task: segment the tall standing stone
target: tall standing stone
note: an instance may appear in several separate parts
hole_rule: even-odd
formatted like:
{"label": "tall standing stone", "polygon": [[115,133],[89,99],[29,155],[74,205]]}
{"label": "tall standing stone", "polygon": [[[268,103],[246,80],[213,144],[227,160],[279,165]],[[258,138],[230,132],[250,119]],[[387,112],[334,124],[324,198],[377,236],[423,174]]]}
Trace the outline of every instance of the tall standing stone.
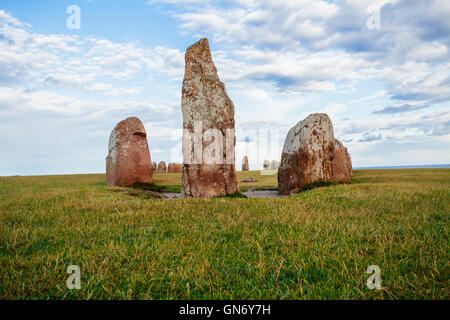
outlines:
{"label": "tall standing stone", "polygon": [[317,182],[351,182],[352,173],[352,166],[350,156],[347,150],[342,143],[334,138],[334,132],[332,123],[327,114],[312,114],[292,128],[289,132],[286,138],[282,153],[281,164],[278,173],[278,178],[279,192],[282,194],[289,194],[301,191],[306,185]]}
{"label": "tall standing stone", "polygon": [[242,171],[249,171],[249,166],[248,157],[246,156],[244,156],[242,166]]}
{"label": "tall standing stone", "polygon": [[183,197],[209,198],[237,193],[238,189],[235,167],[235,133],[234,106],[226,92],[225,85],[220,81],[211,54],[208,40],[204,38],[188,48],[185,57],[185,72],[182,91],[183,135],[183,155],[182,190]]}
{"label": "tall standing stone", "polygon": [[106,181],[109,186],[131,186],[137,183],[151,183],[153,173],[150,154],[147,139],[146,131],[141,121],[135,117],[130,117],[118,123],[110,135],[108,150],[108,155],[106,159]]}

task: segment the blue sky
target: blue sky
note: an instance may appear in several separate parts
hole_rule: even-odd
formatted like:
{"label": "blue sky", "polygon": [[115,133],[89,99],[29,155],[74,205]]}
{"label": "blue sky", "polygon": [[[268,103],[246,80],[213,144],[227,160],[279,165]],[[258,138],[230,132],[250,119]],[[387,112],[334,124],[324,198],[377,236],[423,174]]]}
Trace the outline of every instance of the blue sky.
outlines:
{"label": "blue sky", "polygon": [[[334,124],[335,134],[349,149],[355,167],[450,163],[450,2],[444,0],[424,1],[386,0],[372,1],[266,0],[262,1],[242,0],[217,1],[213,0],[123,1],[94,0],[62,1],[1,0],[0,5],[0,149],[0,175],[17,175],[104,172],[109,133],[119,121],[129,116],[138,116],[146,125],[152,161],[181,162],[181,133],[182,121],[180,104],[185,49],[203,36],[209,39],[218,71],[236,108],[237,154],[238,165],[244,154],[248,154],[251,169],[260,169],[264,160],[278,160],[287,130],[311,113],[322,112],[329,114]],[[81,9],[81,26],[79,30],[68,30],[66,8],[75,4]],[[369,24],[378,18],[380,24]]]}

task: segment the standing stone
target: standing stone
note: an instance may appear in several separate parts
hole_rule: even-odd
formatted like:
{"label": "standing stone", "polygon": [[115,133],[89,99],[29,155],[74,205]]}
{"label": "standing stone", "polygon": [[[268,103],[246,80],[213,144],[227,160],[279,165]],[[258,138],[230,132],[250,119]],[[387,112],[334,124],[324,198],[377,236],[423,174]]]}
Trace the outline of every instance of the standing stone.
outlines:
{"label": "standing stone", "polygon": [[106,181],[108,186],[118,186],[122,187],[131,186],[137,183],[151,183],[153,173],[150,154],[147,139],[146,131],[141,121],[135,117],[130,117],[118,123],[112,132],[110,136],[108,149],[109,153],[106,159]]}
{"label": "standing stone", "polygon": [[208,198],[233,194],[238,192],[238,186],[235,167],[235,133],[234,106],[226,92],[225,85],[220,81],[211,54],[208,40],[204,38],[188,48],[185,57],[185,72],[182,91],[183,135],[183,154],[182,193],[183,197]]}
{"label": "standing stone", "polygon": [[268,160],[264,160],[263,165],[263,170],[270,170],[270,162]]}
{"label": "standing stone", "polygon": [[168,166],[167,173],[182,173],[182,165],[178,163],[170,163]]}
{"label": "standing stone", "polygon": [[339,182],[343,182],[347,183],[351,182],[351,178],[353,177],[353,173],[351,159],[350,155],[348,151],[340,141],[336,139],[335,142],[335,147],[334,158],[332,161],[332,165],[333,181]]}
{"label": "standing stone", "polygon": [[242,166],[242,171],[249,171],[249,167],[248,158],[247,156],[244,156]]}
{"label": "standing stone", "polygon": [[280,165],[281,164],[277,161],[275,160],[274,159],[271,163],[270,169],[273,170],[278,170],[278,169]]}
{"label": "standing stone", "polygon": [[282,194],[289,194],[301,191],[306,185],[316,182],[351,182],[352,170],[351,159],[346,148],[339,141],[334,139],[334,132],[332,123],[327,114],[312,114],[292,128],[287,135],[283,149],[280,167],[278,173],[278,178],[279,192]]}
{"label": "standing stone", "polygon": [[157,172],[160,173],[166,173],[166,165],[165,161],[161,161],[161,163],[160,161],[157,168]]}
{"label": "standing stone", "polygon": [[155,162],[153,162],[152,165],[153,172],[157,172],[157,163]]}

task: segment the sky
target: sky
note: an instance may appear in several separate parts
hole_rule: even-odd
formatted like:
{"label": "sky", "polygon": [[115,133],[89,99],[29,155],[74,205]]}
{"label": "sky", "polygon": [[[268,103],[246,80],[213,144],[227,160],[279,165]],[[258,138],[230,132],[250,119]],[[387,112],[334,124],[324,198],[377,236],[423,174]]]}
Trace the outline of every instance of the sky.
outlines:
{"label": "sky", "polygon": [[[236,164],[240,169],[242,156],[248,154],[251,170],[261,169],[264,160],[279,160],[285,137],[289,129],[312,113],[326,112],[333,122],[335,135],[349,149],[354,167],[438,164],[450,164],[450,1],[446,0],[351,0],[343,1],[307,0],[166,0],[77,0],[0,0],[0,151],[0,176],[105,172],[105,161],[110,133],[118,122],[130,116],[139,116],[146,128],[152,161],[182,162],[181,137],[182,133],[181,92],[186,48],[203,37],[208,37],[218,72],[235,107],[236,131]],[[79,8],[79,21],[74,15],[71,6]]]}

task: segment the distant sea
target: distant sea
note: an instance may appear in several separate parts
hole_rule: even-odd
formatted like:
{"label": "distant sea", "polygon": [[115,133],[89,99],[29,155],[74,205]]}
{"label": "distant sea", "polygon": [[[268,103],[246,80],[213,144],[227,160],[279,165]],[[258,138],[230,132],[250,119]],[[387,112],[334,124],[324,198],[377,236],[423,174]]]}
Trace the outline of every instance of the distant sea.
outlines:
{"label": "distant sea", "polygon": [[421,168],[425,169],[438,168],[450,168],[450,164],[437,164],[435,165],[418,165],[398,166],[389,166],[361,167],[357,167],[353,168],[354,170],[369,169],[419,169]]}

